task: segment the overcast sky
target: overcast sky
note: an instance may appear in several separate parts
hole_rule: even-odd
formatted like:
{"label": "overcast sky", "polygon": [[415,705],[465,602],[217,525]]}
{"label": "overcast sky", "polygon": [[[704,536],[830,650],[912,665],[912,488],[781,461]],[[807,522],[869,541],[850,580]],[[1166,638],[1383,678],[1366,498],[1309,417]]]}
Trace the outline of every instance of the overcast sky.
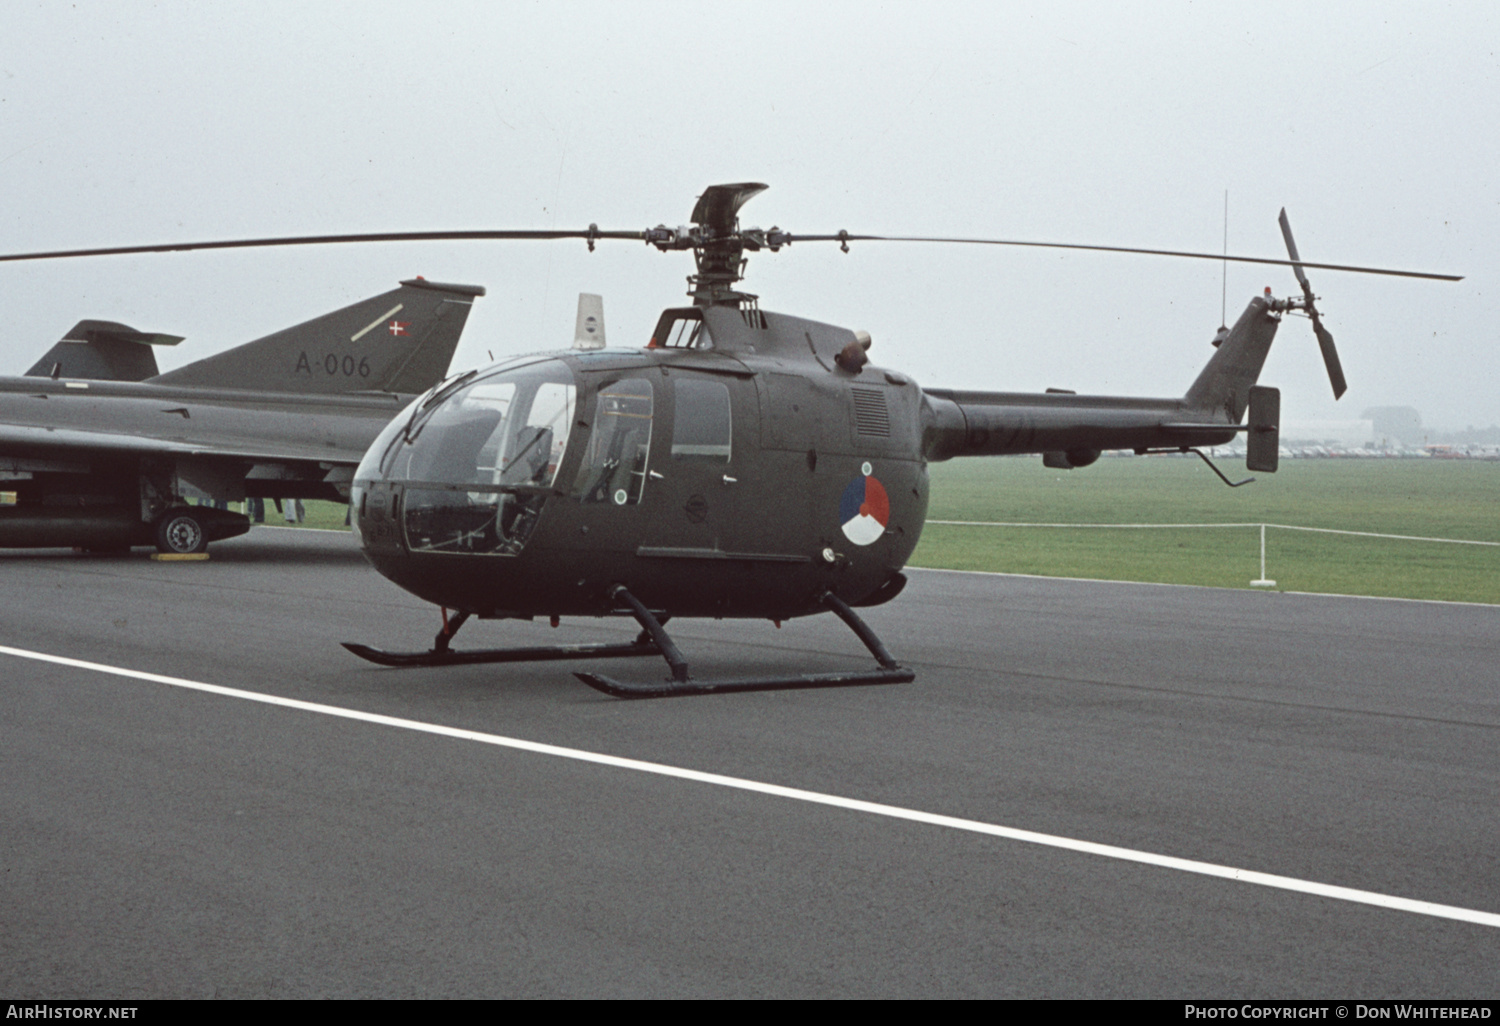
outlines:
{"label": "overcast sky", "polygon": [[[1500,337],[1493,295],[1500,262],[1500,19],[1493,4],[776,4],[356,3],[9,3],[0,40],[0,252],[288,234],[513,227],[636,228],[685,222],[704,185],[759,180],[772,187],[743,210],[743,223],[799,231],[981,236],[1220,251],[1227,189],[1230,252],[1283,256],[1276,213],[1286,206],[1304,258],[1466,274],[1458,284],[1311,272],[1327,323],[1339,342],[1351,390],[1335,405],[1307,322],[1287,319],[1262,380],[1282,388],[1285,420],[1356,418],[1369,405],[1414,405],[1435,428],[1500,422]],[[871,331],[874,359],[934,386],[1178,396],[1197,373],[1221,318],[1221,265],[1163,258],[868,242],[850,251],[810,244],[751,258],[746,286],[767,308]],[[602,292],[611,345],[643,344],[661,307],[682,304],[692,258],[627,243],[418,244],[104,258],[0,267],[6,317],[0,373],[20,374],[76,320],[94,316],[188,338],[158,357],[165,370],[379,292],[410,276],[484,285],[454,367],[570,344],[577,292]],[[1296,290],[1290,269],[1229,266],[1229,320],[1268,284],[1281,296]]]}

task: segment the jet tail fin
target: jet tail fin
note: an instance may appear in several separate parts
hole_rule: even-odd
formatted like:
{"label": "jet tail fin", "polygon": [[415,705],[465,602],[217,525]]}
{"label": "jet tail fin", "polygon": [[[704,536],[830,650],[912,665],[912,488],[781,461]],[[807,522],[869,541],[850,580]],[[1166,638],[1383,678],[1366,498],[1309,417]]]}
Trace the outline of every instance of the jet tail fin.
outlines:
{"label": "jet tail fin", "polygon": [[1187,392],[1184,399],[1187,404],[1198,409],[1224,413],[1230,423],[1239,424],[1249,403],[1251,389],[1256,383],[1279,325],[1279,317],[1268,299],[1256,295],[1236,323],[1217,344],[1218,348]]}
{"label": "jet tail fin", "polygon": [[412,394],[423,392],[445,376],[474,299],[486,293],[481,286],[437,283],[418,278],[401,282],[401,287],[153,378],[153,383],[318,394],[375,391]]}
{"label": "jet tail fin", "polygon": [[175,345],[183,340],[178,336],[141,332],[121,323],[91,319],[81,321],[70,329],[24,376],[136,382],[157,376],[159,372],[151,345]]}

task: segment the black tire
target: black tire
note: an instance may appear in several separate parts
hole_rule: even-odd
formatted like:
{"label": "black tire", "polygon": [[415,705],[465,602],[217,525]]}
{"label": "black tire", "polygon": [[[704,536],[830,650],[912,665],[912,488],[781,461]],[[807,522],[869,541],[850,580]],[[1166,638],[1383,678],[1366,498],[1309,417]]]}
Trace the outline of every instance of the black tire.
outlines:
{"label": "black tire", "polygon": [[201,553],[207,549],[208,537],[205,526],[195,511],[188,507],[177,507],[169,510],[158,519],[155,531],[156,546],[161,553],[182,555]]}

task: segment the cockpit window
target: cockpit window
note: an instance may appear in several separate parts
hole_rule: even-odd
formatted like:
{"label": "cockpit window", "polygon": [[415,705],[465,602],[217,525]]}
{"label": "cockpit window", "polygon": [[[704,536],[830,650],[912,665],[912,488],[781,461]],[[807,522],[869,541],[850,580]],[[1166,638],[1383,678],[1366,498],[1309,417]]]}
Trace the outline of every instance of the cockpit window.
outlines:
{"label": "cockpit window", "polygon": [[575,412],[576,390],[571,371],[560,361],[547,361],[482,378],[448,396],[426,419],[419,433],[408,444],[397,446],[385,475],[392,481],[550,488],[564,452]]}
{"label": "cockpit window", "polygon": [[571,370],[561,361],[547,360],[480,378],[452,390],[431,407],[416,434],[396,437],[386,459],[385,478],[406,484],[403,505],[407,544],[412,550],[463,553],[514,554],[524,545],[534,528],[565,453],[570,429],[576,418],[576,386]]}
{"label": "cockpit window", "polygon": [[644,379],[624,379],[600,387],[592,434],[575,487],[575,493],[582,502],[625,506],[639,503],[647,474],[654,405],[652,383]]}
{"label": "cockpit window", "polygon": [[403,498],[404,523],[408,547],[412,550],[469,554],[513,555],[521,551],[535,527],[546,497],[540,493],[476,492],[443,489],[409,488]]}

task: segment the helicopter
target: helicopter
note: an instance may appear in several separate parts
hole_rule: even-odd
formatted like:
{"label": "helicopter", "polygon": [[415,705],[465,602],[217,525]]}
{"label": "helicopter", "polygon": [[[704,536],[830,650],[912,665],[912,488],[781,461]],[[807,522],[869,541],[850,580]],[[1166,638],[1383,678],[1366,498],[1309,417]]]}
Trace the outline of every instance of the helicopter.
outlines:
{"label": "helicopter", "polygon": [[[1274,473],[1278,456],[1279,391],[1256,383],[1282,317],[1295,313],[1310,318],[1337,399],[1347,388],[1332,337],[1323,325],[1305,269],[1316,268],[1452,280],[1454,276],[1303,261],[1283,210],[1280,221],[1290,260],[1092,245],[838,233],[814,235],[740,227],[739,209],[768,186],[750,182],[709,186],[697,200],[688,225],[635,231],[509,230],[297,237],[17,255],[3,260],[249,246],[435,239],[533,239],[636,240],[664,251],[693,251],[689,304],[664,310],[643,347],[602,347],[602,311],[579,314],[580,342],[571,350],[522,356],[453,376],[413,401],[376,437],[353,474],[350,521],[366,557],[380,574],[443,611],[431,650],[398,653],[345,642],[362,659],[392,667],[655,656],[666,660],[672,677],[658,682],[629,682],[588,671],[574,674],[590,687],[620,698],[905,683],[913,680],[856,611],[895,600],[907,582],[902,571],[920,537],[929,501],[928,464],[959,457],[1031,453],[1060,470],[1089,466],[1106,450],[1195,453],[1234,487],[1201,450],[1247,434],[1247,469]],[[1137,253],[1292,266],[1302,294],[1254,296],[1232,327],[1220,327],[1211,357],[1181,398],[1146,398],[925,389],[899,371],[871,364],[869,334],[761,308],[758,296],[739,290],[749,254],[803,243],[867,241],[1011,245]],[[831,612],[849,626],[877,661],[873,669],[735,679],[697,680],[665,627],[674,618],[785,620]],[[456,651],[451,641],[469,618],[526,620],[631,616],[642,628],[633,642]]]}

